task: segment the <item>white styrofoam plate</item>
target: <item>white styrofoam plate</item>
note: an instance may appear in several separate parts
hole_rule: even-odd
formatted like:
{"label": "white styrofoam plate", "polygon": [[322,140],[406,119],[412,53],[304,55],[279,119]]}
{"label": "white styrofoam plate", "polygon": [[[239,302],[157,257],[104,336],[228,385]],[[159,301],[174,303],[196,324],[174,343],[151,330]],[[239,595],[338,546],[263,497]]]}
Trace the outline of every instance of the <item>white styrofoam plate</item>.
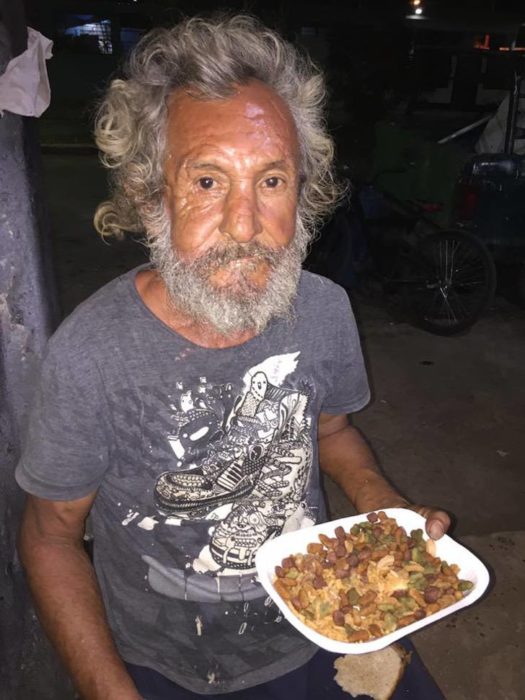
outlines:
{"label": "white styrofoam plate", "polygon": [[[280,565],[283,558],[300,553],[306,553],[307,543],[318,542],[318,535],[322,533],[334,538],[335,527],[342,526],[347,532],[354,524],[362,522],[366,519],[366,514],[361,514],[286,533],[263,544],[256,555],[256,564],[259,580],[265,589],[278,606],[287,620],[306,637],[318,646],[332,652],[346,654],[361,654],[381,649],[421,628],[472,604],[481,597],[489,583],[489,574],[484,564],[467,549],[447,535],[436,541],[436,556],[450,564],[456,564],[460,567],[459,578],[471,581],[475,586],[463,599],[422,619],[381,637],[367,642],[349,643],[338,641],[322,635],[306,625],[298,618],[274,588],[275,566]],[[397,523],[408,531],[419,528],[424,530],[425,518],[410,510],[401,508],[383,509],[387,515],[396,519]]]}

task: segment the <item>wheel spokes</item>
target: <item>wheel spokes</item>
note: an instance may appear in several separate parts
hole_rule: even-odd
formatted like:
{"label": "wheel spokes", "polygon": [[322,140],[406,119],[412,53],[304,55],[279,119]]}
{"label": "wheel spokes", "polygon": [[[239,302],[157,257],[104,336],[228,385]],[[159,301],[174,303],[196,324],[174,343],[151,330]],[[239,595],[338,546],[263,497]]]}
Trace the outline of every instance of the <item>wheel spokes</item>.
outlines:
{"label": "wheel spokes", "polygon": [[456,325],[473,314],[484,295],[489,279],[486,263],[477,250],[463,241],[450,238],[445,238],[438,241],[433,241],[433,246],[422,252],[429,272],[418,279],[413,280],[416,284],[416,291],[421,295],[419,307],[427,321],[450,327]]}

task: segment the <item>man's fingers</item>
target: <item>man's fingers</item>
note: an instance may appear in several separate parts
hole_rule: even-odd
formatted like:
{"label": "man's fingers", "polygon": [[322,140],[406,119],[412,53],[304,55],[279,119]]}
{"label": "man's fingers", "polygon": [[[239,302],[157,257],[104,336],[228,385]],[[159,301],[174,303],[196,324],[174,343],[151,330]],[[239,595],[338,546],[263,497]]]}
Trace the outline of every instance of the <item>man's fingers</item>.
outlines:
{"label": "man's fingers", "polygon": [[436,520],[427,520],[426,525],[426,529],[428,534],[432,539],[436,540],[440,538],[445,534],[446,530],[443,524],[440,520],[434,519]]}
{"label": "man's fingers", "polygon": [[425,528],[428,535],[434,540],[442,537],[448,530],[450,528],[451,522],[449,515],[444,511],[435,508],[430,506],[412,505],[409,508],[426,518]]}

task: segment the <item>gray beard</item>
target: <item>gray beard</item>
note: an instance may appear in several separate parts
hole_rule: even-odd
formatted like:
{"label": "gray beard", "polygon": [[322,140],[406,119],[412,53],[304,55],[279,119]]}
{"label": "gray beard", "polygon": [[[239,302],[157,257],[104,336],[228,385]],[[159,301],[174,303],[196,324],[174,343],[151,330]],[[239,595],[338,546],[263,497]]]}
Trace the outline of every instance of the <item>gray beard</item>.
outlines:
{"label": "gray beard", "polygon": [[[310,237],[299,221],[296,233],[289,246],[276,250],[271,250],[253,241],[244,245],[234,243],[212,249],[199,258],[189,263],[181,260],[173,248],[169,232],[156,237],[149,243],[152,260],[166,286],[170,301],[177,310],[199,324],[212,326],[219,335],[227,336],[252,330],[259,335],[273,318],[291,319],[293,304],[301,271],[301,265]],[[217,287],[210,282],[210,276],[222,266],[242,258],[243,269],[239,272],[234,286]],[[270,269],[265,287],[257,287],[250,279],[250,269],[263,261]]]}

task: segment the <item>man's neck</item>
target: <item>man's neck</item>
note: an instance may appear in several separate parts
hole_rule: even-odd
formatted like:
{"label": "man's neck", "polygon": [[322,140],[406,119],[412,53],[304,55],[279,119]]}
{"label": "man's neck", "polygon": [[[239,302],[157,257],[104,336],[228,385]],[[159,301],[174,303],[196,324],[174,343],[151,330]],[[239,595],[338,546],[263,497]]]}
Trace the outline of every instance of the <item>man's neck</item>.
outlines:
{"label": "man's neck", "polygon": [[162,322],[180,335],[195,344],[206,348],[217,349],[232,347],[243,344],[255,336],[256,332],[251,330],[225,336],[219,333],[210,325],[197,322],[181,312],[169,301],[168,293],[164,283],[155,270],[144,270],[137,273],[135,280],[135,285],[138,293],[144,303],[153,314]]}

